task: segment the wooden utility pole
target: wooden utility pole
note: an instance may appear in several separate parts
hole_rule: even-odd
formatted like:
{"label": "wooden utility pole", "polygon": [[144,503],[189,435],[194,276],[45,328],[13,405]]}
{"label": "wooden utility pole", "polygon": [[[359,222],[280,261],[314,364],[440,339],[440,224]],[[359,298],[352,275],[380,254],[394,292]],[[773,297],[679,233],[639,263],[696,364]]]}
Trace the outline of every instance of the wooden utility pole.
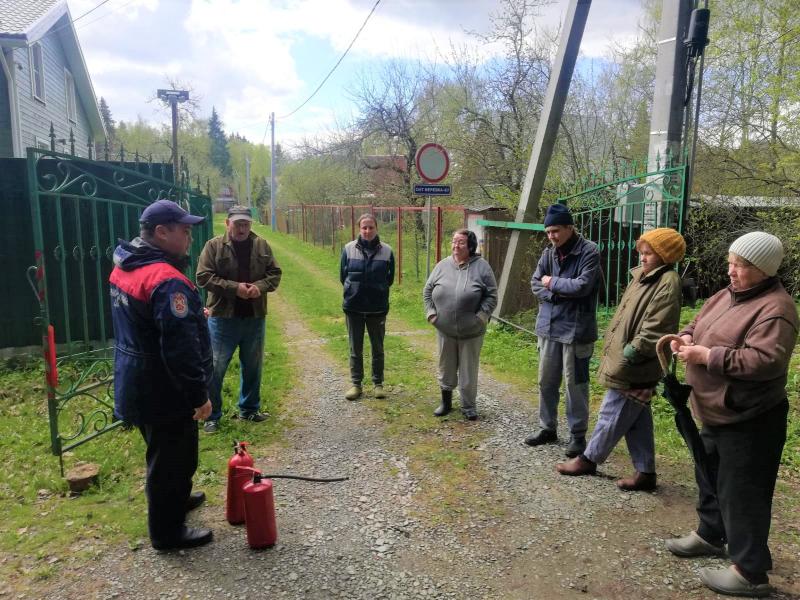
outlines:
{"label": "wooden utility pole", "polygon": [[189,97],[189,92],[185,90],[177,90],[157,89],[157,97],[161,100],[169,103],[171,108],[172,130],[172,153],[173,175],[173,181],[177,186],[179,182],[178,133],[178,116],[177,103],[188,101]]}

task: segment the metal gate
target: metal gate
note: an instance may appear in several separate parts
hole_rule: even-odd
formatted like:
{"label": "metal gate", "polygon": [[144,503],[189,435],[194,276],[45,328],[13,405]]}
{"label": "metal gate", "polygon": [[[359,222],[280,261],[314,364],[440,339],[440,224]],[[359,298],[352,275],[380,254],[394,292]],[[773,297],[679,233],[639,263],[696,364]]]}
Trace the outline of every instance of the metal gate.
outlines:
{"label": "metal gate", "polygon": [[27,167],[36,264],[28,269],[28,277],[39,302],[43,352],[45,359],[48,412],[52,453],[59,457],[63,472],[63,453],[122,425],[113,418],[113,345],[108,278],[112,269],[112,254],[119,238],[129,240],[139,234],[139,217],[146,206],[159,199],[172,199],[193,214],[205,216],[207,221],[194,228],[191,252],[191,273],[195,273],[197,257],[204,244],[212,235],[212,204],[210,198],[200,192],[127,168],[41,149],[28,148]]}
{"label": "metal gate", "polygon": [[643,232],[656,227],[672,227],[682,231],[687,166],[684,162],[677,162],[669,155],[656,158],[656,170],[648,171],[646,161],[619,162],[612,171],[590,175],[575,184],[576,192],[559,198],[557,202],[566,204],[573,214],[578,229],[582,235],[598,244],[606,282],[602,303],[607,307],[616,306],[629,280],[629,271],[638,264],[635,242]]}

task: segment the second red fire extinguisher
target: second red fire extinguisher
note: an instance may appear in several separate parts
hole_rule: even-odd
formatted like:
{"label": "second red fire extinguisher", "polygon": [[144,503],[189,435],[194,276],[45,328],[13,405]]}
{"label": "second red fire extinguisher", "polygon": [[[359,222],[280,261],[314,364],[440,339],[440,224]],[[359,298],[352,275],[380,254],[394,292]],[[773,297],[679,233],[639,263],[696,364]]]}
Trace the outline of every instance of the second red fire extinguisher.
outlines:
{"label": "second red fire extinguisher", "polygon": [[242,524],[245,520],[242,487],[251,479],[252,475],[254,462],[247,450],[248,442],[234,441],[234,454],[228,463],[226,504],[225,511],[226,518],[230,524]]}
{"label": "second red fire extinguisher", "polygon": [[252,548],[257,549],[273,546],[277,540],[277,527],[276,523],[272,481],[264,477],[257,472],[252,474],[252,481],[244,486],[243,491],[247,538],[248,545]]}

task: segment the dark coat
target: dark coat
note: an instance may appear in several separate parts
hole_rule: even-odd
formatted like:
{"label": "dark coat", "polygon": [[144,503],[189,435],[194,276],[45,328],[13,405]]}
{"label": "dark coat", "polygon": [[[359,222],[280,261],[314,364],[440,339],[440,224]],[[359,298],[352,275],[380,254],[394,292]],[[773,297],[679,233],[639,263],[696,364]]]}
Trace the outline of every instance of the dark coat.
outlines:
{"label": "dark coat", "polygon": [[191,281],[173,265],[163,251],[136,238],[131,244],[121,240],[114,254],[114,268],[110,276],[111,309],[115,339],[114,385],[115,417],[133,425],[168,423],[192,418],[195,409],[205,404],[208,399],[207,387],[212,373],[212,355],[208,328],[200,296]]}
{"label": "dark coat", "polygon": [[343,248],[340,263],[340,280],[343,285],[343,301],[342,306],[344,311],[371,314],[380,314],[387,313],[389,309],[389,291],[394,279],[395,261],[391,247],[380,242],[378,235],[369,243],[359,236],[357,240],[351,241]]}
{"label": "dark coat", "polygon": [[[602,275],[599,251],[595,243],[578,236],[578,241],[560,265],[554,247],[550,246],[544,250],[531,279],[531,290],[540,302],[535,331],[537,335],[557,342],[568,344],[594,342],[598,339],[596,316],[597,301]],[[545,287],[541,280],[546,274],[552,277],[550,288]]]}

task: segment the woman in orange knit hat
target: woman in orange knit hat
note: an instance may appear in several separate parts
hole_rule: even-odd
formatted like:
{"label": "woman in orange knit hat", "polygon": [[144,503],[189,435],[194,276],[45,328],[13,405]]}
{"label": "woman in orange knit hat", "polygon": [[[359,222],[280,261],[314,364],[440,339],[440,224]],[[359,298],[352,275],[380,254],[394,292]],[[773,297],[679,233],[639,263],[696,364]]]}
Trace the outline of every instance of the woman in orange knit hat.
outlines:
{"label": "woman in orange knit hat", "polygon": [[641,265],[631,271],[631,280],[606,331],[598,379],[607,389],[591,439],[585,451],[570,461],[558,464],[556,468],[563,475],[579,475],[594,474],[598,464],[603,463],[621,438],[625,437],[635,470],[634,477],[617,480],[617,487],[629,491],[641,490],[650,491],[656,488],[655,456],[653,422],[650,401],[662,373],[656,354],[656,344],[660,337],[678,331],[681,302],[680,279],[673,266],[685,255],[685,240],[675,229],[659,228],[644,233],[636,243]]}

